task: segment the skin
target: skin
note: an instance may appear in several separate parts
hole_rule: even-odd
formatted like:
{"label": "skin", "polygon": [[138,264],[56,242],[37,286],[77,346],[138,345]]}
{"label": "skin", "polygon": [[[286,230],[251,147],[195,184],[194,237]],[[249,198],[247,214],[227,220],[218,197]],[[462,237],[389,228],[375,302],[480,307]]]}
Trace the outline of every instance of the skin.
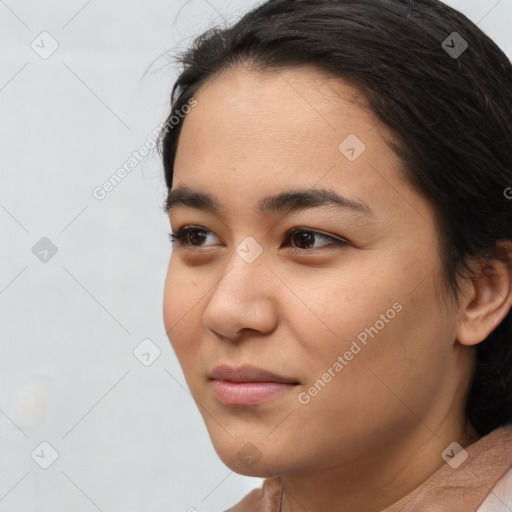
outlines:
{"label": "skin", "polygon": [[[365,105],[357,89],[344,81],[329,79],[311,67],[259,72],[242,67],[226,71],[203,86],[194,97],[198,103],[185,118],[176,155],[173,189],[185,186],[213,195],[225,210],[222,215],[178,205],[169,212],[173,233],[186,225],[206,230],[209,236],[188,248],[175,246],[170,260],[164,293],[164,323],[189,387],[203,417],[216,452],[227,466],[239,474],[261,477],[280,475],[285,488],[282,511],[379,512],[417,487],[445,463],[440,454],[455,440],[465,448],[478,438],[464,419],[464,399],[474,362],[475,346],[504,318],[512,302],[510,271],[497,264],[492,278],[464,282],[460,306],[445,299],[434,212],[429,202],[404,179],[399,159],[383,140],[391,135]],[[234,366],[251,364],[299,381],[297,387],[256,406],[232,407],[222,405],[214,395],[207,373],[221,362]],[[329,207],[318,207],[283,215],[262,215],[255,212],[258,199],[294,188],[329,188],[346,197],[366,203],[373,212],[373,217]],[[348,349],[360,333],[377,322],[397,302],[403,307],[306,406],[298,401],[298,392],[306,392]],[[337,148],[352,133],[365,143],[366,150],[352,163]],[[297,226],[349,241],[340,247],[316,233],[308,245],[286,233]],[[254,237],[264,252],[249,264],[235,250],[248,237]],[[236,453],[249,442],[261,453],[257,463],[249,467]],[[302,254],[290,252],[292,248],[303,248]]]}

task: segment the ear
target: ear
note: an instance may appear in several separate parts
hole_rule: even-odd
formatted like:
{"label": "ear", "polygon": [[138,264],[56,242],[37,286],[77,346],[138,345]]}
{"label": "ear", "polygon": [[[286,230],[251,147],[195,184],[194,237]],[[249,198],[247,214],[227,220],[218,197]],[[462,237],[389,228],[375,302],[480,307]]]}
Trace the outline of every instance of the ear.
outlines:
{"label": "ear", "polygon": [[480,269],[479,276],[468,285],[468,292],[465,296],[465,301],[457,331],[457,339],[461,344],[469,346],[478,344],[487,338],[490,333],[502,322],[511,309],[512,305],[512,241],[499,242],[497,251],[501,253],[501,257],[495,257],[483,260],[479,262]]}

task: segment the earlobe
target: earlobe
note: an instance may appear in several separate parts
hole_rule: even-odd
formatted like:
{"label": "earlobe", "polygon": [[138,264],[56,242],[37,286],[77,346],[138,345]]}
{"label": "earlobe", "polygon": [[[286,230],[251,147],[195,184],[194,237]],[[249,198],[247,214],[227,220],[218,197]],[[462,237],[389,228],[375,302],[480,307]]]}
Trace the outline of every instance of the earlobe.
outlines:
{"label": "earlobe", "polygon": [[[485,340],[488,336],[503,320],[510,311],[512,306],[512,267],[509,256],[502,259],[489,259],[484,262],[479,277],[473,281],[466,298],[465,307],[462,312],[457,332],[457,339],[461,344],[469,346],[475,345]],[[512,245],[507,243],[509,250]]]}

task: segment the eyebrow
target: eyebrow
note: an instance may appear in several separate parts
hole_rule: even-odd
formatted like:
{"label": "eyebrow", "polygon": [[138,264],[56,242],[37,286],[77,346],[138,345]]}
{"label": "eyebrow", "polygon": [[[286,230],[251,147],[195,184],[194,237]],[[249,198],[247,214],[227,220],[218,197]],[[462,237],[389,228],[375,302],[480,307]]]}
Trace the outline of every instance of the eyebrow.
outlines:
{"label": "eyebrow", "polygon": [[[330,189],[323,188],[319,189],[309,189],[295,189],[268,196],[257,202],[257,212],[265,215],[290,213],[316,207],[327,206],[335,206],[343,210],[351,211],[371,217],[376,216],[369,206],[362,202],[344,197]],[[183,186],[169,192],[165,205],[165,210],[167,214],[174,208],[182,206],[210,212],[217,215],[222,214],[224,210],[219,201],[210,194]]]}

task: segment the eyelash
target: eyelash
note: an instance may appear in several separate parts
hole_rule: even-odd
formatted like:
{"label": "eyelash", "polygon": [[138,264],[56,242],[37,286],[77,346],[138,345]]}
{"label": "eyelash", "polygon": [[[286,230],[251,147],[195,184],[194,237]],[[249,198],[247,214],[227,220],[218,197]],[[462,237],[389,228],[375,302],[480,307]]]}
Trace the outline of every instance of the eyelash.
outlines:
{"label": "eyelash", "polygon": [[[290,252],[295,253],[304,253],[326,248],[327,250],[331,250],[340,247],[348,246],[350,244],[347,241],[330,236],[316,230],[309,229],[307,228],[297,227],[288,231],[286,235],[286,239],[298,233],[304,232],[318,235],[333,242],[333,244],[316,248],[310,249],[294,248],[296,247],[289,248]],[[210,234],[209,230],[203,228],[190,226],[192,227],[186,227],[179,229],[177,233],[169,233],[169,239],[173,247],[176,246],[192,250],[196,248],[201,249],[201,246],[196,246],[186,241],[187,235],[195,231],[201,231]]]}

